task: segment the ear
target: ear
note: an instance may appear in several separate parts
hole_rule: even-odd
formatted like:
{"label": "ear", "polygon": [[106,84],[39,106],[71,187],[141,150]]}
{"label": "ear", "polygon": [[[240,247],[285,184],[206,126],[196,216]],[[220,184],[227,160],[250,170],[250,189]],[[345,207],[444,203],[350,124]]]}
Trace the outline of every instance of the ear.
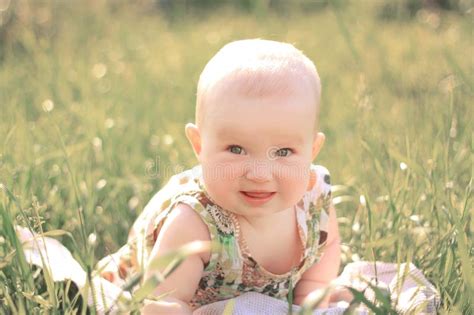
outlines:
{"label": "ear", "polygon": [[319,132],[315,134],[312,147],[312,160],[314,160],[316,158],[324,144],[325,140],[325,135],[321,132]]}
{"label": "ear", "polygon": [[201,138],[200,133],[198,128],[195,124],[191,123],[187,123],[185,127],[185,132],[186,136],[192,147],[195,154],[199,161],[199,157],[201,150]]}

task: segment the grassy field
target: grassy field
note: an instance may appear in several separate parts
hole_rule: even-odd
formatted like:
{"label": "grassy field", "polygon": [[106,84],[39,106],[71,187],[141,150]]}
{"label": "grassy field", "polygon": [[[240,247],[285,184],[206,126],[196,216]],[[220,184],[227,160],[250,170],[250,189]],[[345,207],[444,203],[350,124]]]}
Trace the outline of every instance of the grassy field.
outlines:
{"label": "grassy field", "polygon": [[184,6],[177,6],[166,14],[142,1],[132,6],[121,2],[12,1],[8,9],[0,2],[0,119],[0,314],[61,313],[73,306],[58,285],[40,285],[23,262],[11,224],[29,225],[36,231],[64,230],[70,233],[57,236],[90,271],[100,257],[112,252],[125,242],[128,229],[148,200],[174,173],[194,165],[196,161],[184,135],[184,124],[194,119],[195,86],[200,72],[209,58],[224,44],[235,39],[260,37],[294,43],[316,63],[323,82],[321,128],[327,137],[327,142],[317,161],[331,171],[343,243],[343,264],[359,260],[380,260],[390,262],[413,262],[441,292],[441,314],[473,313],[474,280],[473,271],[473,129],[474,59],[472,10],[466,13],[421,9],[411,16],[402,10],[390,15],[383,1],[364,1],[357,5],[300,5],[288,10],[269,10],[257,5],[241,8],[220,7],[194,11]]}

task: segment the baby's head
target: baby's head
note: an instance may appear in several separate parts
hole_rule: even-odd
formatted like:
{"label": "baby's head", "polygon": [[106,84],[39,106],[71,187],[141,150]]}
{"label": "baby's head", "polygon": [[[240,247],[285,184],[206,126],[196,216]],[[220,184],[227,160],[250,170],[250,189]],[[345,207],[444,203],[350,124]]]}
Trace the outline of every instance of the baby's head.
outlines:
{"label": "baby's head", "polygon": [[318,112],[321,89],[320,80],[315,65],[300,51],[290,44],[267,40],[252,39],[232,42],[224,46],[207,64],[200,76],[197,91],[196,114],[196,123],[198,127],[203,126],[207,113],[212,112],[215,99],[219,97],[225,97],[231,92],[243,97],[251,97],[258,98],[287,95],[297,89],[306,89],[306,93],[314,98],[313,104],[315,124],[316,128],[316,116]]}
{"label": "baby's head", "polygon": [[[196,125],[190,123],[186,127],[186,135],[190,141],[203,170],[204,184],[209,195],[214,201],[227,210],[247,215],[262,215],[270,212],[281,211],[291,206],[301,198],[309,182],[309,166],[318,153],[324,141],[324,134],[316,132],[321,89],[319,76],[313,63],[300,51],[290,44],[264,40],[254,39],[233,42],[226,45],[208,62],[200,77],[197,90]],[[258,191],[267,193],[253,194]]]}

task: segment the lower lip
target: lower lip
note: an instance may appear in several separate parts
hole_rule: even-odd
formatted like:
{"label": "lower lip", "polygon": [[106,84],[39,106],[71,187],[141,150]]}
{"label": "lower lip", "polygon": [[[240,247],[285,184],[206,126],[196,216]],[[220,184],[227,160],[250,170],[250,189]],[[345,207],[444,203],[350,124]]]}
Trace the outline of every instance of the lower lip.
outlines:
{"label": "lower lip", "polygon": [[275,194],[275,192],[271,193],[272,194],[265,195],[261,197],[255,197],[248,195],[243,192],[240,192],[245,200],[250,204],[256,206],[258,206],[264,204],[270,200],[272,199]]}

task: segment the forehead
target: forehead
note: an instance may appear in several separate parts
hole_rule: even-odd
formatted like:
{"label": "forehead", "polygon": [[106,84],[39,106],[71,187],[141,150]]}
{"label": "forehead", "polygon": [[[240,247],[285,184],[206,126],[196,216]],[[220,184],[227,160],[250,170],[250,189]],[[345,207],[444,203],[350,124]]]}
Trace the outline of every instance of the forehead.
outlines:
{"label": "forehead", "polygon": [[261,99],[278,98],[285,100],[289,105],[294,107],[305,104],[314,113],[309,117],[314,118],[316,114],[319,103],[319,86],[313,82],[315,78],[304,75],[295,69],[291,69],[285,67],[274,69],[271,67],[262,69],[238,69],[219,78],[208,85],[205,90],[198,91],[198,99],[196,111],[196,118],[198,125],[203,124],[209,116],[221,114],[218,112],[227,104],[231,103],[233,107],[242,107],[242,103],[249,103],[239,101],[243,99],[252,99],[257,100]]}
{"label": "forehead", "polygon": [[306,97],[305,94],[297,95],[278,95],[263,97],[244,97],[230,93],[225,97],[217,98],[208,112],[205,125],[209,135],[211,134],[218,138],[252,138],[257,140],[264,135],[270,135],[276,139],[291,141],[303,142],[308,136],[312,135],[315,119],[315,109],[311,97]]}

